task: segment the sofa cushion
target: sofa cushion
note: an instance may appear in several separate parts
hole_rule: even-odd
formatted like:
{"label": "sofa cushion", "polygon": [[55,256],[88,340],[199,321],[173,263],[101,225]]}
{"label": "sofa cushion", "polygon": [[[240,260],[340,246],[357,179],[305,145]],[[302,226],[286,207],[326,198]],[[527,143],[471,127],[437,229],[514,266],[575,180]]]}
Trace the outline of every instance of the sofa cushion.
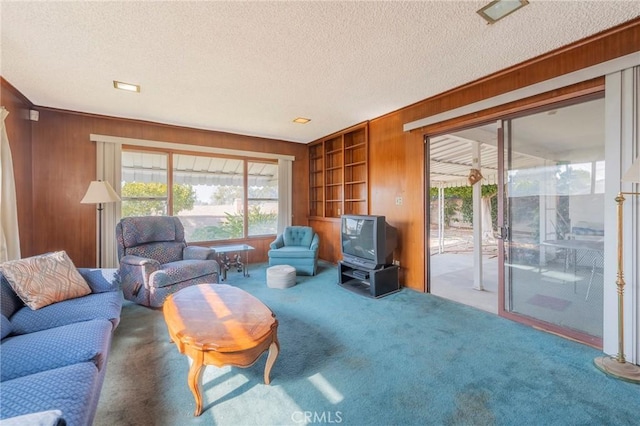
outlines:
{"label": "sofa cushion", "polygon": [[[7,336],[12,332],[12,326],[9,320],[3,315],[1,315],[0,322],[0,330],[1,336],[0,338],[3,339]],[[0,359],[1,361],[1,356]]]}
{"label": "sofa cushion", "polygon": [[103,319],[111,321],[114,329],[118,325],[122,303],[122,292],[103,292],[105,293],[90,294],[79,298],[71,299],[53,304],[34,311],[25,306],[15,313],[10,319],[14,334],[24,334],[78,322],[96,319]]}
{"label": "sofa cushion", "polygon": [[4,276],[0,272],[0,308],[1,314],[9,318],[18,310],[25,306],[24,304],[16,294],[11,287],[11,286]]}
{"label": "sofa cushion", "polygon": [[118,269],[114,268],[104,268],[100,269],[96,268],[78,268],[79,272],[85,280],[91,289],[91,293],[99,293],[113,291],[120,291],[120,279]]}
{"label": "sofa cushion", "polygon": [[62,367],[2,382],[2,397],[0,401],[0,418],[4,419],[27,414],[51,410],[61,410],[68,425],[90,425],[92,421],[101,383],[101,377],[94,363],[88,362]]}
{"label": "sofa cushion", "polygon": [[0,265],[0,269],[13,289],[23,302],[33,310],[64,300],[80,297],[90,293],[91,289],[75,267],[71,260],[64,251],[60,251],[18,260],[5,262]]}
{"label": "sofa cushion", "polygon": [[10,337],[2,341],[1,347],[2,353],[0,360],[0,381],[5,381],[51,369],[82,362],[93,362],[100,371],[104,366],[108,353],[112,329],[112,323],[106,320],[92,320],[49,329],[27,334]]}

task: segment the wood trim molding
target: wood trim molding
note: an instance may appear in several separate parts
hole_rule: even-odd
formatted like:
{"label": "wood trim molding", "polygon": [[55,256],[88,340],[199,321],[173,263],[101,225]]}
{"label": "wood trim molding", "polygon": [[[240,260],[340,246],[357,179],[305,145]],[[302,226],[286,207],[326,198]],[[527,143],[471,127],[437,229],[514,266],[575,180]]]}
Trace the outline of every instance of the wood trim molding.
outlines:
{"label": "wood trim molding", "polygon": [[123,145],[153,148],[164,148],[176,151],[187,151],[235,156],[249,157],[263,159],[274,159],[291,161],[295,161],[295,156],[289,155],[268,153],[252,151],[245,151],[196,145],[141,139],[111,136],[96,134],[90,134],[90,141],[95,142],[113,143]]}
{"label": "wood trim molding", "polygon": [[556,104],[579,98],[587,97],[601,93],[604,93],[604,76],[597,79],[566,87],[559,90],[546,93],[529,98],[470,114],[465,115],[448,120],[435,123],[431,125],[420,128],[421,132],[414,131],[414,133],[426,134],[433,136],[443,133],[447,133],[464,128],[483,124],[488,122],[515,116],[525,111],[529,112],[552,104]]}
{"label": "wood trim molding", "polygon": [[207,128],[194,127],[184,126],[166,123],[147,120],[135,119],[124,117],[112,116],[86,112],[43,106],[33,105],[35,107],[39,110],[78,116],[89,118],[95,118],[103,120],[109,120],[121,122],[125,122],[132,124],[151,125],[155,127],[163,127],[173,131],[178,130],[193,131],[206,132],[213,135],[228,135],[234,137],[240,137],[281,142],[298,144],[297,142],[293,142],[281,139],[273,139],[245,134],[228,132]]}
{"label": "wood trim molding", "polygon": [[640,65],[640,54],[634,53],[583,69],[519,88],[502,94],[433,115],[408,123],[403,126],[404,131],[410,131],[444,121],[514,102],[541,94],[600,77],[618,71]]}

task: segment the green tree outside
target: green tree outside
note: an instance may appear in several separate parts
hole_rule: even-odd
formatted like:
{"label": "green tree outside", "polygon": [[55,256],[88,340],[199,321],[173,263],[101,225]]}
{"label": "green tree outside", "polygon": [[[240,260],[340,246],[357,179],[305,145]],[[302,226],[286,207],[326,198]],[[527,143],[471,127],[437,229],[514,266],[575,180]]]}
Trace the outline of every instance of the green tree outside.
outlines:
{"label": "green tree outside", "polygon": [[[231,204],[237,199],[242,199],[244,196],[244,188],[241,186],[221,185],[216,187],[215,192],[212,194],[211,199],[213,203],[218,205],[225,204]],[[248,194],[250,198],[271,198],[278,199],[277,186],[267,185],[261,186],[250,186]]]}
{"label": "green tree outside", "polygon": [[[208,226],[197,229],[193,235],[194,241],[211,241],[223,239],[236,239],[244,237],[244,215],[241,213],[228,213],[227,211],[225,220],[218,226]],[[249,225],[251,229],[260,229],[263,227],[269,227],[276,222],[278,214],[262,212],[260,206],[253,206],[249,208]]]}
{"label": "green tree outside", "polygon": [[239,199],[243,198],[243,186],[220,185],[216,187],[215,191],[212,195],[211,198],[214,204],[219,205],[229,204],[233,203],[235,199]]}
{"label": "green tree outside", "polygon": [[[122,217],[162,215],[167,214],[166,200],[152,200],[126,200],[122,204]],[[145,197],[166,197],[167,193],[167,184],[157,183],[128,182],[122,186],[122,196],[124,199],[128,198]],[[193,209],[196,198],[196,193],[192,186],[187,184],[173,184],[173,214],[176,215],[180,212]]]}
{"label": "green tree outside", "polygon": [[[456,221],[455,216],[458,212],[462,213],[464,222],[471,223],[473,219],[473,203],[472,199],[473,191],[473,186],[462,186],[458,187],[452,187],[444,188],[444,196],[445,200],[444,213],[445,226],[450,226],[452,221]],[[483,198],[491,197],[491,213],[493,225],[495,229],[497,225],[497,185],[493,184],[481,185],[481,193]],[[430,196],[433,201],[438,198],[438,188],[430,188]],[[457,204],[458,199],[462,201],[461,207]]]}

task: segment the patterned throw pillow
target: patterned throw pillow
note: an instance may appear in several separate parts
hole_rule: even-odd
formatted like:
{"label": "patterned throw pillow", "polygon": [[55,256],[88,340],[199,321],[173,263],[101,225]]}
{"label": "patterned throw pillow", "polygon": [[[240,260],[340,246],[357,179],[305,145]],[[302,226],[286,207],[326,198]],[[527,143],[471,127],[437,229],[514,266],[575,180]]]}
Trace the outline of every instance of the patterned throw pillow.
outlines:
{"label": "patterned throw pillow", "polygon": [[91,289],[75,267],[72,261],[64,251],[60,251],[18,260],[5,262],[0,265],[0,270],[3,274],[13,289],[23,302],[33,310],[61,301],[86,295],[90,293]]}

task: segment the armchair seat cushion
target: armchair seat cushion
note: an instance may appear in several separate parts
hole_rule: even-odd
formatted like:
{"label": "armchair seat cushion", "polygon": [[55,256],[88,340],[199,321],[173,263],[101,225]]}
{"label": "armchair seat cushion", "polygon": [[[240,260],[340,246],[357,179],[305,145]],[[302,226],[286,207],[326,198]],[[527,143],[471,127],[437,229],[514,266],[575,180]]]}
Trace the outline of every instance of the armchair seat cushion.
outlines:
{"label": "armchair seat cushion", "polygon": [[271,250],[268,252],[269,257],[278,258],[309,258],[313,259],[316,255],[315,251],[308,248],[309,247],[295,246],[285,246],[279,249]]}
{"label": "armchair seat cushion", "polygon": [[212,261],[188,260],[181,260],[168,263],[162,265],[161,269],[150,274],[150,280],[151,286],[158,288],[169,286],[189,280],[196,279],[203,276],[217,274],[219,267],[217,263]]}

